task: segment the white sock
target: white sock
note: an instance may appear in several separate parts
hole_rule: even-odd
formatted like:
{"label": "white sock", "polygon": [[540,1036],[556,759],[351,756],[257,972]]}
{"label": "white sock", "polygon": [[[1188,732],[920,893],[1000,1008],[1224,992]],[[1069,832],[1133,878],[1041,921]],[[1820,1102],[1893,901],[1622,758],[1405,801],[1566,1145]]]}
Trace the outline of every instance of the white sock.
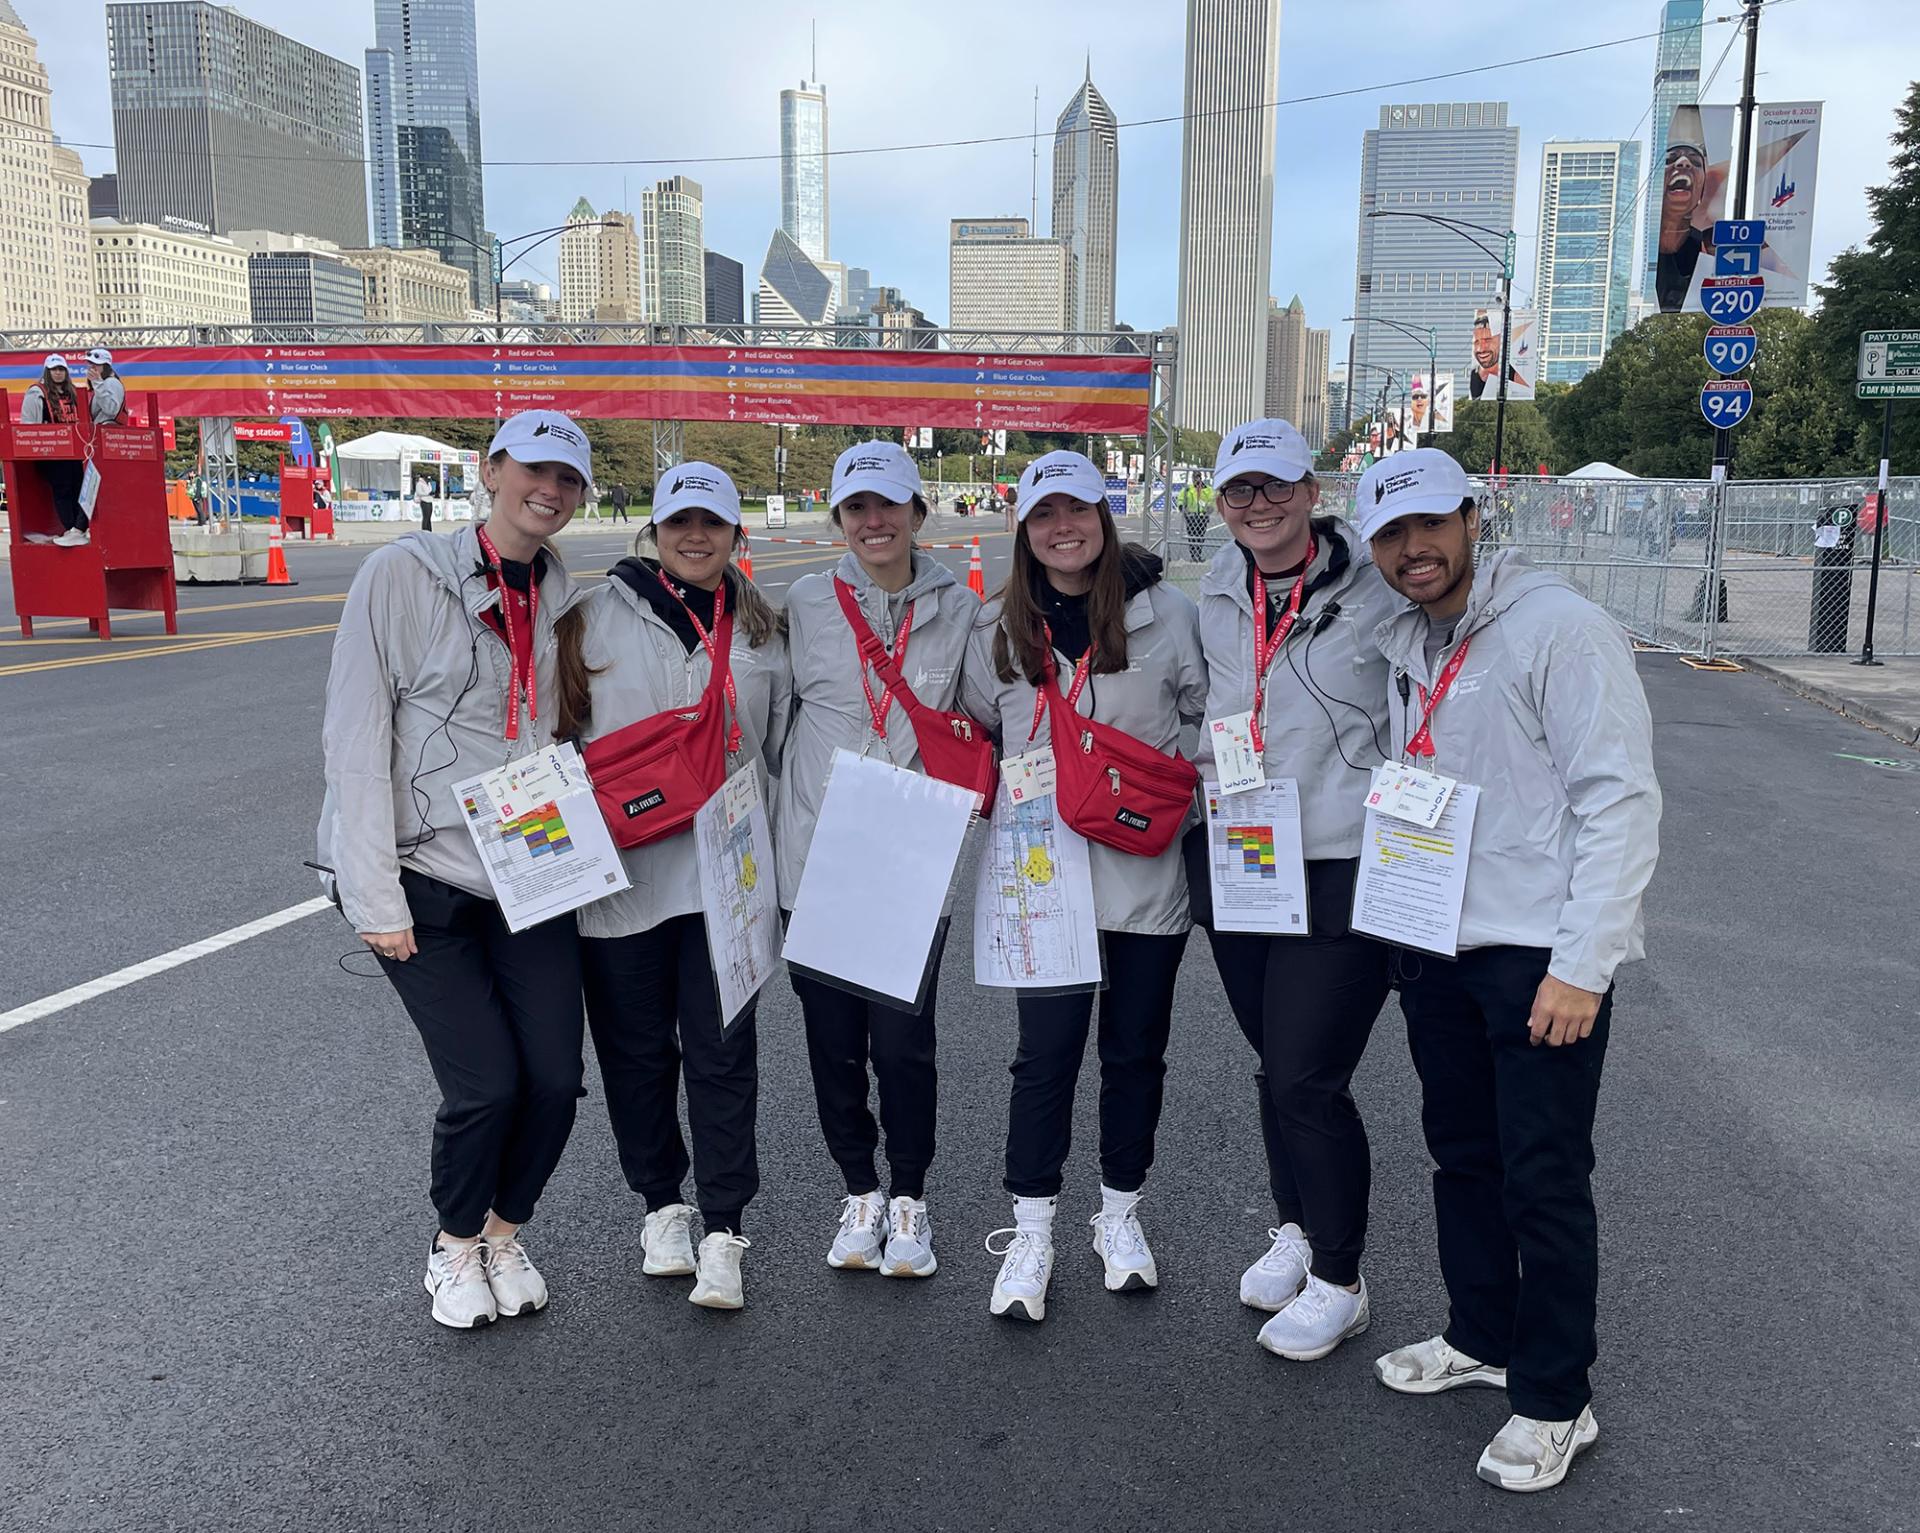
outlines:
{"label": "white sock", "polygon": [[1056,1202],[1053,1197],[1041,1198],[1015,1197],[1014,1202],[1016,1229],[1025,1234],[1044,1236],[1050,1240]]}
{"label": "white sock", "polygon": [[1116,1191],[1102,1183],[1101,1187],[1103,1216],[1124,1216],[1142,1196],[1140,1190],[1125,1192]]}

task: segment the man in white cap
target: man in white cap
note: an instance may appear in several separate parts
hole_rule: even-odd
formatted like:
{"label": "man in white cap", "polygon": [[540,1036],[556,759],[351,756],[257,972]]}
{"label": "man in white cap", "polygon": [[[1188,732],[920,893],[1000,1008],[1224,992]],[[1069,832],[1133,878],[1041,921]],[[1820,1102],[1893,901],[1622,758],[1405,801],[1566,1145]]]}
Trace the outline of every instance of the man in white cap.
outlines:
{"label": "man in white cap", "polygon": [[1450,785],[1479,785],[1453,959],[1400,951],[1400,991],[1432,1158],[1439,1256],[1451,1306],[1444,1333],[1380,1357],[1375,1372],[1389,1388],[1420,1395],[1472,1384],[1507,1388],[1514,1414],[1479,1458],[1479,1477],[1505,1489],[1530,1492],[1560,1483],[1574,1455],[1597,1439],[1587,1372],[1596,1355],[1597,1228],[1590,1186],[1594,1119],[1617,966],[1643,955],[1641,901],[1657,858],[1661,798],[1652,763],[1650,714],[1624,633],[1601,609],[1509,548],[1474,566],[1478,516],[1465,472],[1438,449],[1415,449],[1371,466],[1357,487],[1355,519],[1387,583],[1413,604],[1375,629],[1391,667],[1392,745],[1400,760]]}

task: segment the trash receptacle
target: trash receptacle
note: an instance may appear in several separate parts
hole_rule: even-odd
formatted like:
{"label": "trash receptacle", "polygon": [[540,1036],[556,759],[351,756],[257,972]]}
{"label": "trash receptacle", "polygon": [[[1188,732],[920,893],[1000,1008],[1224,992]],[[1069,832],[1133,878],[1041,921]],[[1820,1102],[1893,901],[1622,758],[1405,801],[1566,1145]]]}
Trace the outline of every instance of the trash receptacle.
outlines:
{"label": "trash receptacle", "polygon": [[1815,523],[1813,584],[1808,636],[1809,651],[1816,653],[1838,653],[1847,650],[1852,576],[1859,507],[1855,502],[1824,507]]}

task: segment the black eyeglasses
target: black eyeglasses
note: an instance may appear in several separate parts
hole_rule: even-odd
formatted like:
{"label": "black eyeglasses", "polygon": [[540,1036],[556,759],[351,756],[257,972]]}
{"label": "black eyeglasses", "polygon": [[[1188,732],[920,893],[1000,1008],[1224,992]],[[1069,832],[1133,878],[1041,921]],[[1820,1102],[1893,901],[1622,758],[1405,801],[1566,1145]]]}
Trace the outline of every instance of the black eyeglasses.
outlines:
{"label": "black eyeglasses", "polygon": [[1242,510],[1250,508],[1258,497],[1275,506],[1284,506],[1290,502],[1303,481],[1288,481],[1272,479],[1257,485],[1243,480],[1234,482],[1218,490],[1219,499],[1230,508]]}

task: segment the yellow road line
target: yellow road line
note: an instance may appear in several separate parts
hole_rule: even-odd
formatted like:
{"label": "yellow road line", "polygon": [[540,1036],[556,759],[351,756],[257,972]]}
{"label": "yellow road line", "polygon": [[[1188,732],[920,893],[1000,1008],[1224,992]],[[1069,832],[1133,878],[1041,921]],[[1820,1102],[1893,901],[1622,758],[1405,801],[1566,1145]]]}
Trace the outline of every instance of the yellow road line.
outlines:
{"label": "yellow road line", "polygon": [[0,666],[0,677],[30,674],[137,659],[217,649],[290,637],[307,636],[335,632],[338,624],[325,624],[305,628],[261,633],[234,638],[205,639],[186,644],[138,649],[117,649],[112,652],[67,658],[42,660],[10,666]]}
{"label": "yellow road line", "polygon": [[[113,642],[133,644],[161,644],[177,647],[183,644],[202,640],[265,636],[273,630],[222,630],[175,634],[116,634]],[[71,647],[100,642],[89,633],[70,637],[22,639],[0,636],[0,652],[17,647],[66,646]]]}
{"label": "yellow road line", "polygon": [[[345,592],[327,595],[310,595],[202,605],[179,604],[178,613],[181,619],[193,615],[247,610],[285,605],[345,601]],[[115,627],[137,620],[163,618],[163,613],[145,610],[122,612],[116,610],[112,617]],[[88,619],[35,619],[36,628],[85,627]]]}

